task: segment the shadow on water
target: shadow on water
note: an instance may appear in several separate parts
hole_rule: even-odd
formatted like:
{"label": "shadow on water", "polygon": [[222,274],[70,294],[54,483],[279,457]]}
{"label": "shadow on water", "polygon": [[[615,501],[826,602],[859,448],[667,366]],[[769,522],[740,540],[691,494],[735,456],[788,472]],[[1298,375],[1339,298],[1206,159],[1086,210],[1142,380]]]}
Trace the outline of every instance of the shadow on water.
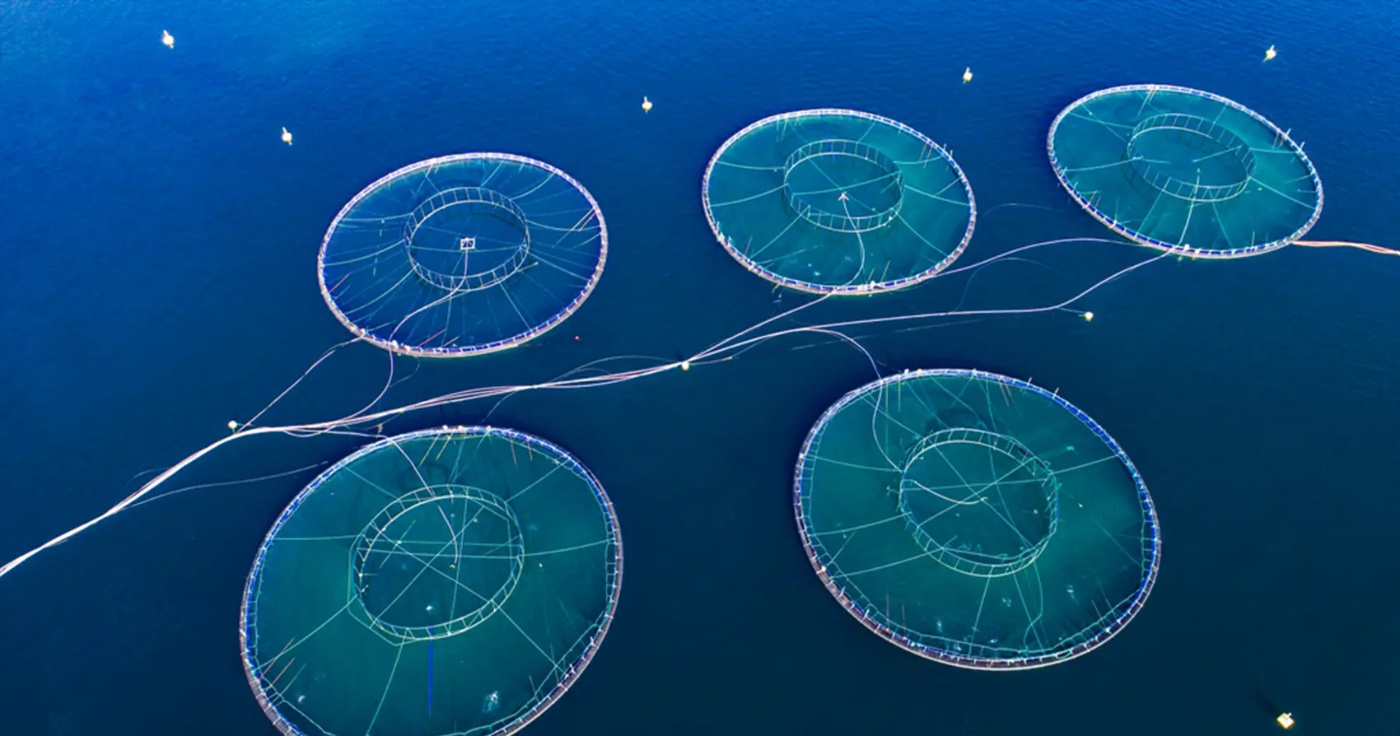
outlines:
{"label": "shadow on water", "polygon": [[1250,687],[1250,698],[1259,708],[1262,712],[1270,718],[1275,718],[1283,711],[1278,703],[1258,685]]}

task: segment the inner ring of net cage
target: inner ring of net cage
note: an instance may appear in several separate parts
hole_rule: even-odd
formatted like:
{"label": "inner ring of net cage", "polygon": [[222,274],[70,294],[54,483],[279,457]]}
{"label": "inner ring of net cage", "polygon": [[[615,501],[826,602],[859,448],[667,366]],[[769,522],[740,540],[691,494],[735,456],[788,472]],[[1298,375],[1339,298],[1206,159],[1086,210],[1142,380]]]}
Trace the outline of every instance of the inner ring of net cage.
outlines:
{"label": "inner ring of net cage", "polygon": [[[485,289],[500,283],[518,271],[526,261],[531,245],[530,232],[525,213],[511,198],[493,190],[481,187],[454,187],[436,193],[422,202],[410,213],[404,226],[403,239],[413,272],[423,281],[444,289],[461,292]],[[460,255],[460,271],[448,272],[427,266],[420,255],[430,252],[442,253],[443,249],[421,244],[417,238],[425,223],[434,215],[448,209],[465,207],[469,218],[491,217],[520,232],[519,242],[488,246],[472,236],[456,237],[452,250]],[[483,252],[510,249],[510,256],[494,267],[478,272],[471,271],[472,254],[480,248]]]}
{"label": "inner ring of net cage", "polygon": [[[911,447],[903,467],[897,494],[897,506],[907,529],[926,554],[954,571],[974,577],[1000,577],[1016,573],[1032,564],[1042,554],[1058,527],[1060,483],[1048,465],[1017,440],[1009,436],[972,428],[952,428],[929,434]],[[1023,543],[1022,549],[1013,553],[999,553],[956,547],[956,537],[941,541],[926,529],[927,525],[941,514],[966,506],[983,506],[1013,530]],[[969,483],[953,487],[931,487],[911,477],[913,465],[933,453],[938,453],[948,468],[961,477],[951,460],[941,455],[949,445],[974,445],[1008,458],[1015,464],[1011,469],[979,487]],[[1014,483],[1036,482],[1044,494],[1044,506],[1036,509],[1047,523],[1044,532],[1034,539],[1027,539],[1018,526],[1001,512],[985,492],[1007,482]],[[946,508],[921,520],[912,507],[911,499],[917,494],[930,495],[947,504]],[[1011,474],[1025,471],[1031,478],[1024,480],[1007,481]],[[962,498],[944,493],[964,491]]]}
{"label": "inner ring of net cage", "polygon": [[[524,568],[525,553],[519,522],[508,503],[496,495],[482,489],[454,484],[440,484],[421,487],[390,502],[363,529],[353,546],[352,581],[362,610],[374,627],[391,638],[404,642],[445,638],[462,633],[478,625],[497,612],[513,592]],[[383,607],[384,612],[375,613],[366,598],[370,580],[366,579],[367,565],[373,560],[389,559],[397,556],[409,557],[421,565],[421,569],[404,585],[400,595],[427,573],[441,577],[457,591],[463,592],[480,603],[463,613],[432,625],[410,626],[387,620],[384,615],[398,598]],[[399,518],[428,504],[436,505],[451,535],[447,541],[416,550],[387,533]],[[456,529],[439,504],[454,501],[477,507],[472,518],[488,512],[504,521],[506,528],[505,538],[489,545],[470,545],[481,549],[464,554],[462,536],[470,522]],[[451,569],[480,559],[508,561],[506,577],[493,593],[486,595],[463,584],[459,579],[440,570],[434,564],[447,555],[452,555]]]}
{"label": "inner ring of net cage", "polygon": [[[785,201],[799,217],[821,228],[842,233],[861,233],[879,229],[894,221],[902,208],[904,185],[902,172],[893,160],[869,144],[847,139],[826,139],[804,144],[792,152],[783,165]],[[849,209],[849,194],[819,167],[818,171],[832,184],[832,188],[814,191],[797,191],[791,181],[792,173],[798,166],[818,158],[838,156],[850,157],[869,163],[882,173],[876,178],[854,183],[852,187],[888,179],[885,189],[894,190],[894,202],[886,208],[862,215],[852,214]],[[835,212],[823,208],[820,202],[810,200],[814,195],[840,193],[837,199],[843,211]],[[876,209],[862,202],[866,209]]]}
{"label": "inner ring of net cage", "polygon": [[[1208,119],[1183,113],[1164,113],[1143,119],[1133,129],[1128,139],[1125,155],[1133,171],[1151,186],[1164,194],[1191,202],[1222,202],[1236,197],[1244,192],[1256,169],[1256,160],[1247,143],[1226,128]],[[1195,180],[1183,178],[1169,168],[1181,163],[1154,160],[1149,152],[1143,150],[1145,139],[1166,136],[1170,142],[1201,154],[1190,161],[1197,166],[1206,162],[1225,169],[1226,183],[1202,183],[1198,167]]]}

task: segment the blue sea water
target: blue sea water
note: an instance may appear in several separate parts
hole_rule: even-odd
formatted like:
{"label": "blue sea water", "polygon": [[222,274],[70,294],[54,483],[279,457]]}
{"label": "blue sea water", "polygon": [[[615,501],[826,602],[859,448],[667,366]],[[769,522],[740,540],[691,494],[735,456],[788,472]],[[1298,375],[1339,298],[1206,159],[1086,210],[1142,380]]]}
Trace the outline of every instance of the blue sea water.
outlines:
{"label": "blue sea water", "polygon": [[[1395,4],[1251,0],[856,4],[819,1],[494,2],[0,0],[0,333],[0,559],[8,559],[113,505],[155,469],[175,463],[263,407],[330,346],[347,338],[316,292],[315,251],[333,214],[364,185],[404,163],[456,151],[501,150],[542,158],[574,175],[599,199],[611,233],[608,267],[595,294],[562,328],[513,352],[421,367],[389,396],[392,405],[461,388],[546,379],[592,359],[621,354],[680,358],[799,301],[745,272],[714,242],[699,206],[699,180],[711,152],[735,130],[767,114],[819,105],[859,108],[904,121],[951,148],[974,188],[981,216],[964,264],[1034,241],[1105,232],[1068,201],[1045,160],[1044,130],[1063,105],[1098,87],[1150,81],[1205,88],[1253,107],[1304,141],[1328,192],[1315,237],[1400,245],[1392,198],[1400,188]],[[598,475],[618,507],[627,567],[617,619],[592,666],[528,734],[1073,734],[1269,734],[1278,711],[1293,711],[1299,733],[1384,734],[1400,683],[1400,566],[1393,543],[1400,502],[1392,458],[1400,404],[1396,383],[1399,260],[1352,250],[1292,248],[1239,262],[1158,262],[1089,296],[1092,324],[1066,314],[945,321],[930,329],[863,331],[881,369],[979,366],[1055,388],[1102,424],[1129,452],[1153,491],[1165,537],[1161,576],[1144,611],[1120,636],[1087,657],[1041,671],[987,674],[955,670],[902,653],[863,630],[819,584],[799,545],[788,494],[797,447],[823,408],[875,375],[857,352],[809,337],[783,339],[729,362],[605,388],[536,394],[409,415],[388,430],[491,420],[565,445]],[[243,677],[237,639],[239,598],[252,555],[272,519],[317,469],[352,450],[354,438],[239,440],[181,473],[170,489],[299,471],[270,480],[192,490],[119,515],[0,579],[0,734],[272,734]],[[889,297],[835,305],[824,318],[969,306],[1033,306],[1066,297],[1144,255],[1127,247],[1083,244]],[[336,355],[266,419],[285,424],[341,416],[371,400],[385,381],[387,356],[359,345]]]}

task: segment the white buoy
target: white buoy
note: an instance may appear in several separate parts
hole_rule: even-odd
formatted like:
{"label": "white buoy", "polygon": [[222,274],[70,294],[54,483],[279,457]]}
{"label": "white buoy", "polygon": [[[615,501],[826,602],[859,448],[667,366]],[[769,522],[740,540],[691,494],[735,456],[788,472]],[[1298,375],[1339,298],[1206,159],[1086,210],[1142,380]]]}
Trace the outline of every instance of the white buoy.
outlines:
{"label": "white buoy", "polygon": [[230,420],[227,424],[228,428],[232,431],[236,431],[239,425],[235,420]]}
{"label": "white buoy", "polygon": [[1279,715],[1276,720],[1280,727],[1286,730],[1291,728],[1295,723],[1291,713],[1286,712]]}
{"label": "white buoy", "polygon": [[167,30],[163,30],[161,40],[163,44],[169,48],[173,48],[175,41],[174,37]]}
{"label": "white buoy", "polygon": [[281,140],[290,146],[293,142],[293,137],[291,133],[283,126],[281,134]]}
{"label": "white buoy", "polygon": [[643,102],[641,106],[644,112],[649,112],[653,108],[653,104],[648,97],[644,96]]}
{"label": "white buoy", "polygon": [[689,361],[682,361],[681,366],[682,371],[687,371],[690,369],[690,365]]}
{"label": "white buoy", "polygon": [[973,75],[969,67],[965,69],[962,78],[964,84],[968,83],[973,79]]}
{"label": "white buoy", "polygon": [[1271,45],[1266,51],[1265,55],[1264,60],[1267,61],[1274,59],[1277,55],[1277,51],[1275,46]]}
{"label": "white buoy", "polygon": [[1082,316],[1085,321],[1088,322],[1092,321],[1094,317],[1094,313],[1091,311],[1085,311]]}

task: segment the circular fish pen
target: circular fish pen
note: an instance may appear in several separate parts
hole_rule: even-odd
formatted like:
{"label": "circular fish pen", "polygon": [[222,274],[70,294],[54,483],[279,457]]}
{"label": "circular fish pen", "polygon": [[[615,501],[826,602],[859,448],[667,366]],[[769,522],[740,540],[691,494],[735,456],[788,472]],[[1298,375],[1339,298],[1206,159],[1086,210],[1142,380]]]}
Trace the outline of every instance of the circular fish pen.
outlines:
{"label": "circular fish pen", "polygon": [[850,110],[818,109],[776,115],[751,124],[729,138],[712,157],[704,176],[701,193],[706,217],[717,239],[746,269],[774,283],[803,292],[853,294],[896,290],[931,279],[953,262],[967,246],[975,226],[975,204],[969,181],[947,151],[911,127],[884,117]]}
{"label": "circular fish pen", "polygon": [[926,658],[969,669],[1004,670],[1042,667],[1084,655],[1121,631],[1144,605],[1158,573],[1161,545],[1155,508],[1140,475],[1118,444],[1091,419],[1056,394],[1023,381],[981,371],[926,370],[890,376],[848,393],[824,413],[804,442],[794,481],[794,508],[803,545],[822,583],[855,618],[886,641]]}
{"label": "circular fish pen", "polygon": [[313,480],[280,515],[258,551],[245,588],[240,619],[241,660],[257,700],[278,731],[289,736],[372,733],[387,736],[492,736],[517,732],[549,707],[570,687],[595,654],[612,621],[622,576],[622,546],[613,506],[594,476],[565,450],[528,434],[487,427],[459,427],[420,431],[381,440],[356,451]]}
{"label": "circular fish pen", "polygon": [[1265,253],[1297,241],[1318,221],[1324,195],[1318,174],[1299,143],[1261,115],[1229,99],[1194,89],[1161,85],[1132,85],[1099,90],[1072,103],[1054,119],[1046,139],[1050,162],[1062,185],[1082,208],[1115,232],[1139,244],[1192,257],[1231,258]]}
{"label": "circular fish pen", "polygon": [[496,351],[519,345],[555,327],[581,306],[601,276],[607,253],[607,231],[598,205],[586,189],[565,173],[545,163],[509,154],[475,153],[429,159],[392,172],[357,194],[338,214],[325,235],[318,258],[320,289],[336,318],[358,336],[388,350],[423,357],[449,357]]}

